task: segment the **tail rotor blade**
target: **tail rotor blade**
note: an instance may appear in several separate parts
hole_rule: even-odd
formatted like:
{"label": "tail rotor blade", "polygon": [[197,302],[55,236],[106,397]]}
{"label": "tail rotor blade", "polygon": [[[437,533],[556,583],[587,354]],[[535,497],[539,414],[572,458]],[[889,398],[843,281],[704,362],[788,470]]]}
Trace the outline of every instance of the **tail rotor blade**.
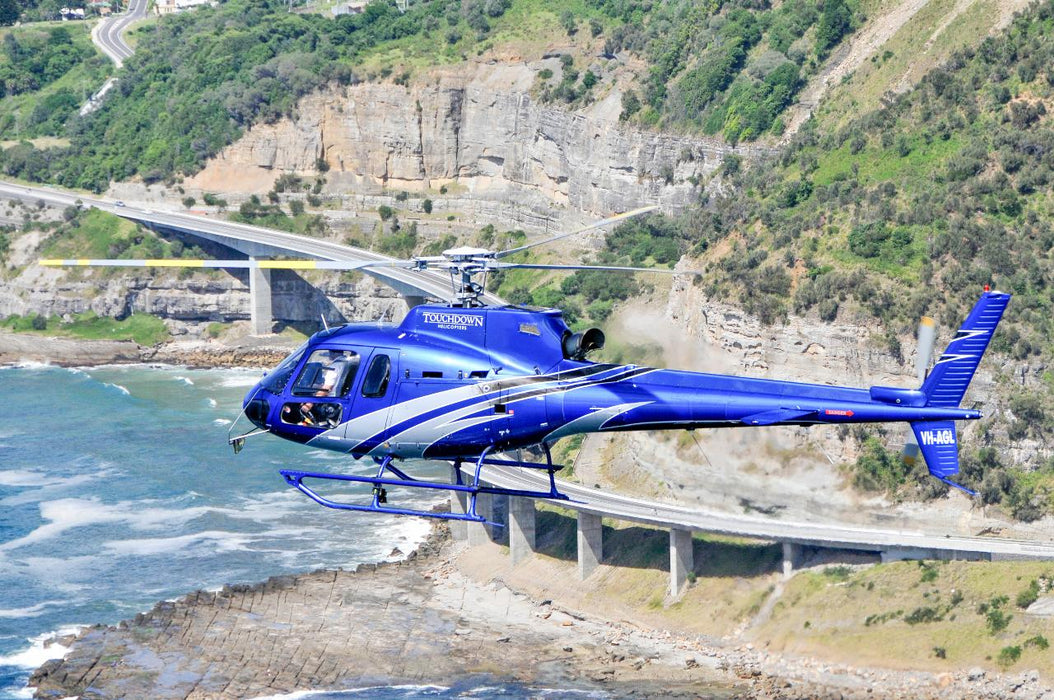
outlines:
{"label": "tail rotor blade", "polygon": [[918,329],[918,339],[916,361],[916,368],[918,381],[920,386],[925,379],[933,355],[933,351],[936,335],[936,323],[931,317],[923,316]]}
{"label": "tail rotor blade", "polygon": [[[917,336],[916,371],[919,385],[924,382],[932,358],[936,335],[936,325],[934,319],[924,315],[920,321]],[[920,448],[913,431],[908,429],[905,443],[900,456],[902,462],[909,466],[914,466],[920,458]]]}

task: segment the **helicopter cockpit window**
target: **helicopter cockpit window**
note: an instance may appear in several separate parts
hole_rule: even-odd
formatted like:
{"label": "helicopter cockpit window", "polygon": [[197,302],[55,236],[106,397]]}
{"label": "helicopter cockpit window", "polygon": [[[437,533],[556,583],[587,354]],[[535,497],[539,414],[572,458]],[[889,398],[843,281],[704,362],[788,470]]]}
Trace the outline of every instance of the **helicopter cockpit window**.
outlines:
{"label": "helicopter cockpit window", "polygon": [[263,381],[263,385],[267,390],[277,394],[282,392],[288,383],[291,375],[296,366],[305,353],[308,343],[304,343],[287,357],[274,369],[267,375]]}
{"label": "helicopter cockpit window", "polygon": [[323,349],[314,351],[305,363],[292,388],[292,394],[299,396],[320,396],[341,397],[347,394],[353,382],[360,359],[356,352],[345,350],[327,350]]}
{"label": "helicopter cockpit window", "polygon": [[384,396],[389,382],[391,363],[389,356],[384,354],[378,354],[372,360],[365,376],[362,387],[362,396],[374,398]]}

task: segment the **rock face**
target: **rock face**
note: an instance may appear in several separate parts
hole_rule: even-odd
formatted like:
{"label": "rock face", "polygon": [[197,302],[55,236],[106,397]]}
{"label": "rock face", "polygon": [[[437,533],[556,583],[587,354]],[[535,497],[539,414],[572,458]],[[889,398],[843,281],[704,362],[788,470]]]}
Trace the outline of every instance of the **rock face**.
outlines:
{"label": "rock face", "polygon": [[[146,272],[105,278],[99,274],[69,274],[59,270],[29,267],[17,278],[0,282],[0,317],[36,313],[59,317],[91,311],[101,316],[122,318],[134,312],[150,313],[171,321],[178,333],[181,323],[198,324],[217,321],[227,322],[248,319],[250,314],[248,276],[222,273],[184,277],[168,274],[155,276]],[[276,320],[313,329],[324,315],[328,324],[354,320],[398,320],[406,310],[405,301],[389,288],[378,284],[366,277],[352,283],[330,275],[309,283],[291,271],[275,271],[272,278],[273,312]]]}
{"label": "rock face", "polygon": [[[700,185],[718,168],[727,152],[751,158],[768,152],[756,146],[730,147],[722,141],[629,129],[619,123],[620,95],[616,92],[576,113],[537,103],[528,93],[535,72],[522,66],[489,66],[477,76],[443,75],[433,83],[410,86],[370,83],[326,90],[301,100],[296,118],[256,127],[223,153],[188,185],[222,190],[224,182],[244,183],[247,179],[264,192],[282,172],[314,173],[320,158],[328,164],[327,188],[330,193],[376,193],[385,188],[412,191],[435,191],[444,186],[474,203],[509,215],[509,204],[548,217],[554,207],[594,217],[655,203],[667,211],[680,210],[700,195]],[[709,185],[720,188],[719,179]]]}

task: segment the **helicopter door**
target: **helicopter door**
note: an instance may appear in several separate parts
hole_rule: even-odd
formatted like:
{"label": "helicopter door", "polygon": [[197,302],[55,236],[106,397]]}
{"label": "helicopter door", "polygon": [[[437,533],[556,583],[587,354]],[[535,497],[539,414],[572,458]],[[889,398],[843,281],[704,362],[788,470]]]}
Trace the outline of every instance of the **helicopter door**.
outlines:
{"label": "helicopter door", "polygon": [[361,385],[354,394],[353,405],[354,414],[360,418],[370,417],[372,419],[360,425],[372,435],[355,436],[363,439],[371,438],[386,429],[390,420],[390,407],[395,396],[397,387],[398,351],[386,349],[378,349],[373,352],[368,361],[363,365]]}

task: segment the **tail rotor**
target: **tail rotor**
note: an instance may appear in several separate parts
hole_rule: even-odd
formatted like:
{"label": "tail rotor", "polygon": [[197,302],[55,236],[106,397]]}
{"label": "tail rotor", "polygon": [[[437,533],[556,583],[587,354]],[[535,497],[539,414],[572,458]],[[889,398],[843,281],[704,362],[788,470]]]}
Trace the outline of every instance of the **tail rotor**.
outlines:
{"label": "tail rotor", "polygon": [[[925,380],[932,360],[936,336],[936,324],[933,318],[924,315],[920,321],[917,337],[916,368],[918,383],[921,386]],[[904,447],[901,453],[901,461],[910,466],[915,466],[920,454],[920,448],[913,430],[909,429]]]}

